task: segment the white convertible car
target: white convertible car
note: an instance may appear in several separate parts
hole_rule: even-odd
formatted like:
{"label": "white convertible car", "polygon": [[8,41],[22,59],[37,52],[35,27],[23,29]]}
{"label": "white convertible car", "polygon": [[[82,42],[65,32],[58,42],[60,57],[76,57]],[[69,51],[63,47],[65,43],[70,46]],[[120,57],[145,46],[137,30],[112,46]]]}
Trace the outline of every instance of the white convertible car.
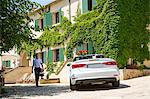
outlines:
{"label": "white convertible car", "polygon": [[119,74],[119,70],[117,66],[116,61],[110,58],[104,58],[104,55],[100,54],[91,54],[83,56],[75,57],[72,63],[68,64],[69,67],[70,65],[70,89],[73,90],[77,90],[80,85],[93,84],[97,84],[112,83],[112,86],[115,87],[119,87],[120,83]]}

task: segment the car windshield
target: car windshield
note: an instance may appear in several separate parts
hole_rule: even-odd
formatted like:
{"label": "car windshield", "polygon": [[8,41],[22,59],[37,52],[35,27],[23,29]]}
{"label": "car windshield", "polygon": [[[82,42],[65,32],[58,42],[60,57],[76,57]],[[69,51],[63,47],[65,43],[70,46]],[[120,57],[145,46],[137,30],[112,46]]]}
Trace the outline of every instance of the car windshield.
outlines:
{"label": "car windshield", "polygon": [[96,55],[96,58],[104,58],[104,55]]}
{"label": "car windshield", "polygon": [[95,58],[104,58],[104,55],[98,55],[90,54],[92,55],[79,56],[74,58],[73,61],[76,61],[86,59],[92,59],[94,55],[95,56],[97,57]]}
{"label": "car windshield", "polygon": [[75,61],[80,60],[82,58],[80,57],[76,57],[72,60]]}
{"label": "car windshield", "polygon": [[88,59],[92,59],[92,56],[84,56]]}
{"label": "car windshield", "polygon": [[74,61],[86,59],[92,59],[92,56],[79,56],[81,57],[76,57],[72,60]]}

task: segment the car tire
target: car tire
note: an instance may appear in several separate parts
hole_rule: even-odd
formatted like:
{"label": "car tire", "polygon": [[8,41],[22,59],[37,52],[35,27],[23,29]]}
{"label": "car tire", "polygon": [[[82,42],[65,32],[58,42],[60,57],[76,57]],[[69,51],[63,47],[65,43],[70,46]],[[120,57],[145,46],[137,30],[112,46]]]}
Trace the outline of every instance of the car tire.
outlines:
{"label": "car tire", "polygon": [[114,87],[119,87],[120,85],[120,80],[113,82],[112,85]]}
{"label": "car tire", "polygon": [[77,89],[77,85],[76,84],[74,85],[71,84],[71,79],[70,82],[70,89],[73,91]]}
{"label": "car tire", "polygon": [[70,89],[73,91],[77,89],[76,86],[77,85],[70,85]]}

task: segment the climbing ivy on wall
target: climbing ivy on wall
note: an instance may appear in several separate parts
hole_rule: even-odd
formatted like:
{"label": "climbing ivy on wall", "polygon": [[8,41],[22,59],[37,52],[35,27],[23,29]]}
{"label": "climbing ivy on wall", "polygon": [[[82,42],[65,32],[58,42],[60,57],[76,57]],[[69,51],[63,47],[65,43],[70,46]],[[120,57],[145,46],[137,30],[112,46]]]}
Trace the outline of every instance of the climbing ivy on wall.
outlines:
{"label": "climbing ivy on wall", "polygon": [[58,25],[50,28],[45,29],[42,35],[39,39],[42,43],[44,47],[55,46],[57,46],[64,43],[64,41],[68,40],[67,39],[71,34],[71,30],[70,30],[72,27],[72,25],[70,21],[65,17],[63,17],[62,20],[61,24]]}
{"label": "climbing ivy on wall", "polygon": [[117,60],[118,64],[123,65],[127,64],[127,60],[130,58],[134,59],[136,61],[141,62],[145,59],[149,59],[150,54],[149,53],[147,44],[150,42],[150,38],[148,30],[146,30],[146,25],[148,24],[149,20],[149,5],[148,0],[142,0],[144,1],[138,0],[97,0],[97,5],[92,11],[81,15],[75,20],[77,22],[72,26],[76,28],[75,29],[72,33],[71,40],[68,44],[67,49],[67,57],[72,57],[72,51],[75,46],[80,42],[81,43],[91,41],[93,42],[94,46],[95,53],[102,53],[106,55],[106,57],[108,57],[113,58]]}
{"label": "climbing ivy on wall", "polygon": [[39,39],[32,40],[32,42],[28,41],[30,42],[23,42],[21,47],[17,50],[20,51],[25,51],[28,55],[29,56],[31,55],[29,54],[34,54],[34,50],[41,49],[45,47],[54,46],[60,45],[65,43],[63,42],[67,40],[70,35],[71,37],[71,29],[74,29],[72,28],[72,24],[65,16],[64,18],[63,16],[62,21],[59,25],[52,27],[45,27],[45,28],[42,35],[41,35]]}
{"label": "climbing ivy on wall", "polygon": [[72,58],[73,56],[73,49],[78,45],[83,44],[81,43],[92,41],[94,46],[94,52],[97,53],[105,54],[106,57],[109,57],[117,60],[117,61],[120,66],[126,64],[128,59],[131,58],[137,61],[141,62],[145,59],[149,59],[150,54],[149,53],[147,44],[150,42],[150,36],[148,30],[146,30],[146,25],[150,22],[148,18],[149,14],[149,0],[97,0],[97,4],[93,9],[93,10],[80,15],[76,18],[75,17],[75,22],[73,25],[67,18],[63,18],[62,23],[54,27],[46,29],[43,34],[39,39],[40,40],[42,45],[46,47],[47,46],[56,46],[62,44],[66,41],[67,41],[68,45],[67,43],[66,54],[67,58]]}
{"label": "climbing ivy on wall", "polygon": [[116,58],[118,49],[117,44],[118,44],[117,35],[118,31],[117,30],[117,25],[119,20],[119,16],[116,10],[116,3],[112,0],[99,0],[97,6],[90,12],[86,12],[88,13],[83,14],[77,18],[75,19],[76,23],[72,26],[76,27],[73,33],[74,33],[71,38],[71,40],[68,45],[67,48],[68,53],[69,53],[67,57],[71,57],[72,49],[73,48],[80,42],[80,43],[92,41],[94,45],[94,49],[95,53],[101,53],[106,55],[106,57]]}
{"label": "climbing ivy on wall", "polygon": [[117,11],[118,10],[120,16],[118,28],[119,38],[119,53],[117,57],[119,63],[123,64],[127,64],[125,63],[128,58],[132,58],[133,60],[141,62],[145,60],[143,59],[149,59],[150,55],[147,45],[149,41],[150,43],[150,33],[146,29],[146,25],[150,24],[148,23],[150,19],[147,18],[150,18],[150,10],[149,6],[150,2],[149,0],[117,0],[118,7]]}

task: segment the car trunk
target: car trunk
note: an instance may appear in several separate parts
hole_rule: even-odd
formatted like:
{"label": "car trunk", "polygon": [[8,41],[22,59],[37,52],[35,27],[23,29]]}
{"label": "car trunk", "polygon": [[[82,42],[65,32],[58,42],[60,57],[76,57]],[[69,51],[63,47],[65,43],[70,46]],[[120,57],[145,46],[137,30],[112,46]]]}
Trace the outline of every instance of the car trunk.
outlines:
{"label": "car trunk", "polygon": [[113,77],[117,75],[118,75],[118,73],[117,69],[113,68],[85,68],[83,69],[79,69],[78,76],[77,77],[81,79],[84,78],[85,79],[98,78],[102,78]]}

